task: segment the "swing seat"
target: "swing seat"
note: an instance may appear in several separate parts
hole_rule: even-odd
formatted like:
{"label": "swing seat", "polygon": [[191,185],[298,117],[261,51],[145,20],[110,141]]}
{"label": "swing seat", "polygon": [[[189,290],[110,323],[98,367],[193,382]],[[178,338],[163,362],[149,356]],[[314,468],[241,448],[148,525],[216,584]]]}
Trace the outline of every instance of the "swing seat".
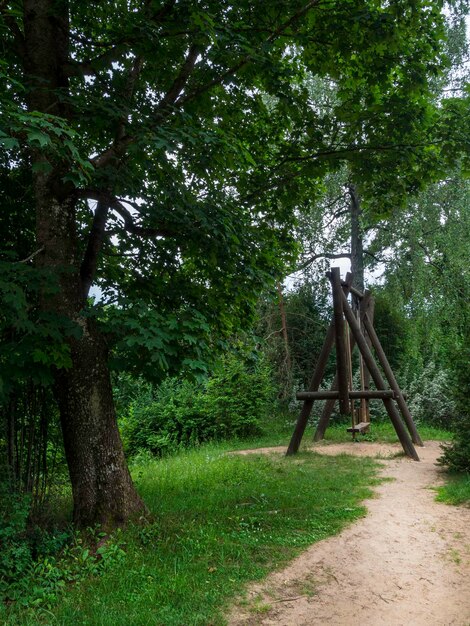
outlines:
{"label": "swing seat", "polygon": [[363,433],[369,426],[370,428],[370,422],[361,422],[352,427],[347,428],[347,432],[355,433],[360,432],[358,433]]}

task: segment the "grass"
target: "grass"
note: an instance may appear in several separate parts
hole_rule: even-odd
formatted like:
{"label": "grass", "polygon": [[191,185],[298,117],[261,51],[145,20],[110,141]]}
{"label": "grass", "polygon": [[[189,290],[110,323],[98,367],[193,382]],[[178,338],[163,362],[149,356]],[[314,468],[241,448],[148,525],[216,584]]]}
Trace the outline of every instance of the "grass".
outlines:
{"label": "grass", "polygon": [[[283,420],[264,425],[265,432],[261,437],[245,440],[234,440],[220,443],[227,449],[242,449],[277,446],[287,446],[289,442],[296,420],[292,418]],[[394,443],[399,441],[393,426],[390,421],[376,421],[372,420],[370,432],[364,435],[357,435],[357,440],[375,442]],[[346,432],[350,423],[336,423],[332,420],[331,424],[326,430],[324,439],[326,442],[345,443],[352,441],[351,433]],[[417,429],[423,441],[429,440],[448,441],[452,438],[452,433],[444,429],[426,425],[418,425]],[[308,425],[303,438],[303,446],[312,444],[315,427]]]}
{"label": "grass", "polygon": [[[369,434],[356,436],[358,441],[365,441],[391,443],[398,442],[398,438],[391,422],[376,422],[372,421]],[[446,430],[426,425],[418,425],[417,429],[423,441],[430,440],[434,440],[443,441],[448,440],[452,437],[452,433]],[[325,433],[325,441],[340,442],[350,441],[352,439],[351,434],[346,432],[349,424],[335,424],[328,428]]]}
{"label": "grass", "polygon": [[451,505],[465,505],[470,506],[470,474],[463,474],[454,476],[449,475],[448,482],[446,485],[437,488],[437,495],[436,500]]}
{"label": "grass", "polygon": [[371,495],[370,486],[376,484],[376,462],[370,459],[358,459],[346,456],[328,457],[306,452],[290,459],[280,455],[226,455],[226,446],[212,445],[161,460],[155,460],[133,467],[134,478],[153,515],[153,521],[146,526],[132,528],[122,534],[127,557],[101,576],[89,579],[69,589],[51,610],[31,609],[14,613],[13,608],[5,623],[14,624],[134,625],[216,625],[224,623],[223,613],[229,601],[241,591],[247,582],[261,579],[270,571],[283,565],[310,544],[338,532],[366,512],[360,501]]}
{"label": "grass", "polygon": [[[258,580],[274,569],[281,567],[308,545],[334,534],[366,512],[360,502],[370,495],[370,486],[376,484],[376,461],[345,456],[327,457],[304,451],[288,460],[281,455],[227,455],[228,450],[274,446],[287,446],[293,429],[293,419],[287,417],[267,425],[263,436],[245,440],[219,442],[159,460],[144,455],[133,463],[133,477],[152,514],[151,523],[122,532],[119,541],[125,541],[126,557],[99,576],[84,576],[80,583],[71,586],[53,607],[24,609],[12,606],[0,613],[0,623],[11,624],[143,625],[188,626],[200,624],[216,626],[224,623],[223,613],[229,603],[251,581]],[[370,434],[360,438],[369,441],[396,442],[397,438],[391,423],[373,422]],[[346,432],[347,424],[334,424],[326,430],[326,442],[351,442],[351,435]],[[451,433],[431,427],[418,427],[423,439],[449,440]],[[313,428],[309,425],[304,437],[304,445],[312,443]],[[260,613],[267,609],[262,605],[253,609]],[[455,481],[448,489],[460,489]],[[469,483],[467,478],[466,493],[468,498]]]}

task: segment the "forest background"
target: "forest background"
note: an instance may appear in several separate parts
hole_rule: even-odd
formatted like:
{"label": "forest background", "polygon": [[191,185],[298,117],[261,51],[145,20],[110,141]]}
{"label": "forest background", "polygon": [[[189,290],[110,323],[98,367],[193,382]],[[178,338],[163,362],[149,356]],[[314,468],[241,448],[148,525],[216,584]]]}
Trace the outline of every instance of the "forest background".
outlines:
{"label": "forest background", "polygon": [[[6,585],[19,578],[46,550],[61,549],[70,535],[54,531],[43,549],[41,541],[57,521],[51,512],[59,501],[73,501],[73,521],[78,528],[99,524],[108,531],[148,512],[127,470],[127,461],[171,454],[208,442],[291,431],[298,409],[294,393],[307,387],[331,313],[325,270],[340,260],[349,260],[358,288],[370,287],[376,299],[375,326],[418,423],[455,432],[455,443],[443,453],[451,470],[470,471],[469,202],[470,118],[466,3],[351,1],[274,2],[267,7],[247,2],[121,2],[92,4],[43,0],[0,3],[1,62],[0,129],[1,330],[0,539],[3,543],[0,570]],[[372,420],[386,419],[378,408]],[[331,380],[335,365],[332,359],[327,372]]]}

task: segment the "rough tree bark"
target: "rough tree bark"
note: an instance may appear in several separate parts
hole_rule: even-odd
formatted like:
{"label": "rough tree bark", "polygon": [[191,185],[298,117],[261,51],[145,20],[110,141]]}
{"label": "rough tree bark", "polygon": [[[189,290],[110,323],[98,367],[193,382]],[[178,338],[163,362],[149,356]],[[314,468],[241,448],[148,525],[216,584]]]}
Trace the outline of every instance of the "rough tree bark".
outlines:
{"label": "rough tree bark", "polygon": [[360,197],[357,189],[355,185],[349,184],[350,206],[351,228],[351,272],[353,275],[353,287],[364,293],[365,286],[364,281],[364,261],[363,238],[363,231],[361,223],[361,214]]}
{"label": "rough tree bark", "polygon": [[[81,338],[69,340],[72,367],[56,371],[55,392],[60,411],[65,450],[72,485],[75,523],[83,526],[99,522],[111,528],[145,512],[145,506],[136,491],[128,471],[116,421],[105,342],[92,320],[82,316],[84,289],[81,281],[76,231],[76,200],[73,187],[62,181],[64,166],[54,161],[52,170],[47,173],[36,168],[33,184],[36,206],[36,227],[37,243],[42,252],[35,258],[38,264],[54,272],[58,278],[60,289],[54,296],[43,300],[42,307],[70,319],[82,328]],[[24,0],[24,65],[25,81],[28,87],[28,106],[30,110],[56,115],[66,119],[71,115],[65,99],[58,97],[67,93],[68,83],[64,71],[68,58],[68,3],[64,0]],[[44,163],[46,156],[39,150],[32,155],[33,165]]]}

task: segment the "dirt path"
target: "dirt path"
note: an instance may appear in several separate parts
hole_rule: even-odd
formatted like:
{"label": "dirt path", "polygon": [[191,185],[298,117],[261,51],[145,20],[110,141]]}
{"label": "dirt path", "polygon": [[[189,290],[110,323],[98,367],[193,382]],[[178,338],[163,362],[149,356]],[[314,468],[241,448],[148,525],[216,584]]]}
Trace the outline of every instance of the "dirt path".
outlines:
{"label": "dirt path", "polygon": [[376,490],[377,497],[366,501],[368,515],[338,535],[313,545],[283,570],[272,574],[262,583],[252,586],[248,593],[248,605],[234,607],[229,618],[230,626],[264,625],[291,626],[321,625],[374,626],[470,626],[470,508],[449,506],[435,502],[435,492],[428,488],[442,482],[435,462],[441,451],[437,442],[426,442],[425,448],[418,448],[421,462],[417,463],[404,457],[393,458],[400,450],[399,446],[368,443],[326,445],[314,448],[319,452],[327,454],[352,453],[360,455],[378,455],[385,460],[382,475],[395,480],[381,484]]}

